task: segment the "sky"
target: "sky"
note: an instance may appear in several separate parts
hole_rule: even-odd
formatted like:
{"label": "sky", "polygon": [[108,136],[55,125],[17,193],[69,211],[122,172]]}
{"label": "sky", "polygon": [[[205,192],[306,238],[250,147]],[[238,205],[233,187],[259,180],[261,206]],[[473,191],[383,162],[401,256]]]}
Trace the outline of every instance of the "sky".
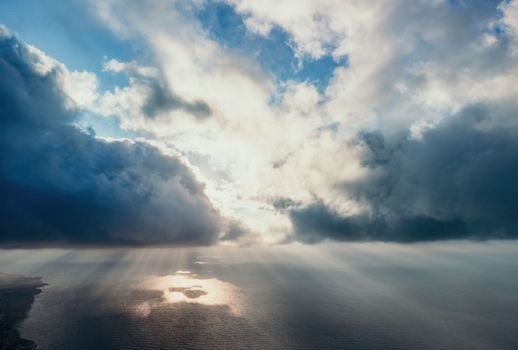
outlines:
{"label": "sky", "polygon": [[373,241],[407,243],[462,239],[466,240],[518,239],[518,83],[518,1],[464,0],[301,0],[85,1],[0,0],[0,243],[1,247],[199,245],[313,244],[328,241]]}

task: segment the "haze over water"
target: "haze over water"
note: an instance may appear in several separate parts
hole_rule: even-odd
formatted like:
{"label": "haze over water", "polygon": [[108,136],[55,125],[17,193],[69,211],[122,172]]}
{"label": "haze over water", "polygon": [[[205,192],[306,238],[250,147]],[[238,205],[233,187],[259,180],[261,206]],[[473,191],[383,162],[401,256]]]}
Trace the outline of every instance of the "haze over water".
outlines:
{"label": "haze over water", "polygon": [[438,244],[402,245],[368,243],[362,244],[322,245],[311,247],[166,249],[106,250],[16,250],[0,252],[0,265],[3,272],[42,277],[47,284],[36,297],[28,316],[21,326],[21,336],[33,341],[42,349],[331,349],[518,349],[518,302],[516,298],[518,267],[518,244],[506,242],[488,243],[449,242]]}

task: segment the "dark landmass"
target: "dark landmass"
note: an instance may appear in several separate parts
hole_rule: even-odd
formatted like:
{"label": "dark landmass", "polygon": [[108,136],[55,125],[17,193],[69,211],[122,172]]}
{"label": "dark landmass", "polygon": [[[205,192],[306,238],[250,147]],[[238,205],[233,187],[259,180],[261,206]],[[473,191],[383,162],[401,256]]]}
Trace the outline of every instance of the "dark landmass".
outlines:
{"label": "dark landmass", "polygon": [[41,287],[45,286],[40,277],[27,277],[4,274],[0,273],[0,350],[26,350],[35,349],[36,345],[33,341],[21,338],[17,327],[26,317],[34,301],[34,297],[41,292]]}

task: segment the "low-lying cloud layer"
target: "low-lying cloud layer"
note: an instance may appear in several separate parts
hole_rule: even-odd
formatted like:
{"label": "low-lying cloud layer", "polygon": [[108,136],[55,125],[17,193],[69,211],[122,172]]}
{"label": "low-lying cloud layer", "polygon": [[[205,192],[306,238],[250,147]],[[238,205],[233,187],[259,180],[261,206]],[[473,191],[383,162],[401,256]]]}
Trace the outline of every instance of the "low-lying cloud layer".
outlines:
{"label": "low-lying cloud layer", "polygon": [[189,244],[205,245],[215,243],[225,223],[204,194],[204,188],[191,171],[179,158],[161,153],[158,149],[143,142],[116,141],[110,142],[96,138],[92,131],[84,131],[73,125],[76,111],[71,100],[62,92],[61,82],[69,72],[37,50],[23,44],[5,28],[0,28],[0,189],[2,195],[0,207],[0,245],[40,244],[45,245],[69,244],[110,245]]}

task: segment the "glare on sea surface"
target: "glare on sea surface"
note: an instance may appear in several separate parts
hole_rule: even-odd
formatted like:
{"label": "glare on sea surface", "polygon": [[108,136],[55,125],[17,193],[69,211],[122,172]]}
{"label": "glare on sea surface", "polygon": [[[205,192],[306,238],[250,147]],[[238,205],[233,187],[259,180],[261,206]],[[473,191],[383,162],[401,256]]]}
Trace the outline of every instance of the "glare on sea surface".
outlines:
{"label": "glare on sea surface", "polygon": [[[240,313],[241,308],[240,304],[239,289],[234,285],[230,283],[222,281],[216,278],[202,278],[195,274],[188,271],[177,270],[175,274],[163,276],[153,276],[149,277],[143,281],[142,286],[145,290],[162,291],[161,304],[179,303],[183,302],[195,304],[208,305],[227,305],[233,313]],[[157,305],[151,305],[147,303],[144,305],[138,305],[137,312],[145,315],[149,313],[152,307]]]}

